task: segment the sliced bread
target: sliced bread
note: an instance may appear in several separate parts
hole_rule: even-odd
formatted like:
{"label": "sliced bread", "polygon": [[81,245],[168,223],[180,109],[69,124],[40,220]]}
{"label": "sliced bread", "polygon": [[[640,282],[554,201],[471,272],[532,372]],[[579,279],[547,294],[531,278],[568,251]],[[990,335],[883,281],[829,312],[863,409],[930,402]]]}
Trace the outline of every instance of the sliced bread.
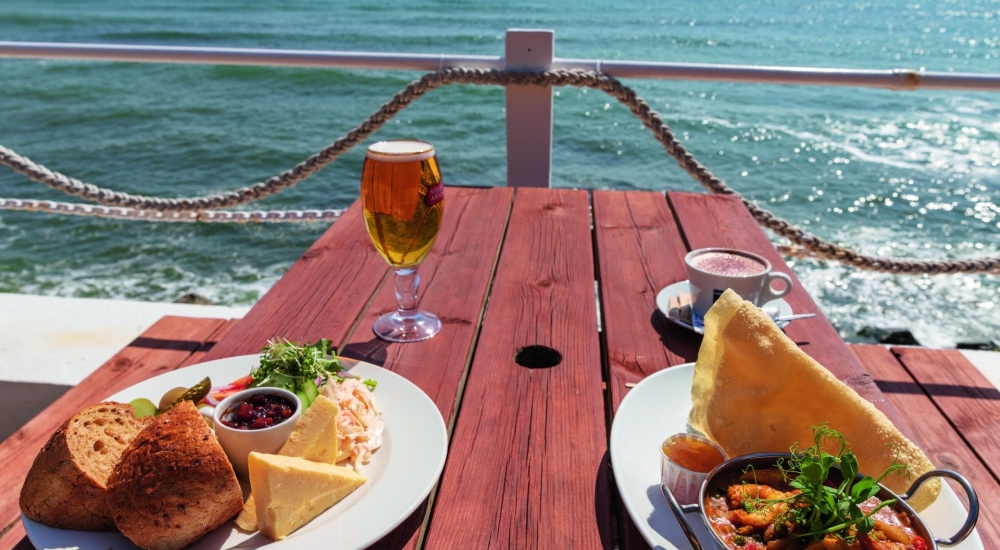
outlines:
{"label": "sliced bread", "polygon": [[136,419],[132,407],[126,404],[106,402],[84,408],[55,431],[36,457],[23,485],[20,495],[20,509],[30,519],[56,528],[91,531],[114,531],[115,525],[106,507],[107,481],[127,446],[150,421]]}
{"label": "sliced bread", "polygon": [[239,512],[243,506],[242,493],[233,469],[220,445],[201,415],[191,402],[185,401],[162,414],[129,445],[108,481],[108,505],[117,528],[138,546],[145,549],[168,550],[181,549],[223,524]]}

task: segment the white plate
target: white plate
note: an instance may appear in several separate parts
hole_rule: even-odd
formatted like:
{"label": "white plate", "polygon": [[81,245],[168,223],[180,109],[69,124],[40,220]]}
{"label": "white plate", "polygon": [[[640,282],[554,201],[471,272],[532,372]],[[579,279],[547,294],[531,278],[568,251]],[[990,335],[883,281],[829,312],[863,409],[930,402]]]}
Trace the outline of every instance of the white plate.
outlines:
{"label": "white plate", "polygon": [[[678,317],[671,316],[669,312],[670,308],[670,300],[681,293],[686,293],[690,295],[690,288],[688,280],[684,280],[670,285],[659,292],[656,297],[656,305],[659,311],[669,320],[674,323],[700,334],[704,334],[704,327],[702,318],[697,316],[694,320],[694,325]],[[763,307],[777,307],[780,316],[785,316],[792,315],[793,311],[790,305],[782,298],[779,298],[765,303]],[[783,328],[788,325],[791,321],[783,321],[777,324],[779,328]],[[694,316],[693,310],[691,315]]]}
{"label": "white plate", "polygon": [[[445,424],[436,406],[418,387],[399,375],[371,364],[341,358],[341,362],[353,374],[378,381],[375,397],[383,409],[385,428],[383,445],[362,472],[369,480],[345,499],[282,541],[276,542],[257,533],[242,533],[231,521],[198,541],[190,549],[250,548],[270,547],[290,550],[312,548],[357,549],[367,547],[384,536],[408,517],[424,501],[441,474],[447,453],[447,438]],[[216,386],[244,376],[258,365],[258,355],[249,355],[218,360],[177,370],[149,379],[109,397],[113,401],[127,402],[139,397],[146,397],[156,402],[165,391],[178,386],[189,386],[209,375]],[[137,548],[120,533],[96,533],[55,529],[21,517],[28,537],[37,549],[74,548],[81,550],[124,550]]]}
{"label": "white plate", "polygon": [[[687,418],[691,407],[690,392],[694,368],[692,363],[666,369],[649,376],[630,390],[620,405],[612,427],[610,445],[611,462],[619,492],[627,510],[648,544],[654,548],[669,549],[691,549],[690,545],[660,492],[660,470],[659,447],[663,440],[671,434],[688,432]],[[949,537],[955,534],[965,521],[967,513],[961,502],[948,485],[944,483],[941,495],[934,503],[920,514],[932,532],[939,538]],[[711,538],[704,524],[697,514],[689,514],[689,520],[702,544],[711,549]],[[984,547],[977,531],[955,548],[966,550],[978,550]]]}

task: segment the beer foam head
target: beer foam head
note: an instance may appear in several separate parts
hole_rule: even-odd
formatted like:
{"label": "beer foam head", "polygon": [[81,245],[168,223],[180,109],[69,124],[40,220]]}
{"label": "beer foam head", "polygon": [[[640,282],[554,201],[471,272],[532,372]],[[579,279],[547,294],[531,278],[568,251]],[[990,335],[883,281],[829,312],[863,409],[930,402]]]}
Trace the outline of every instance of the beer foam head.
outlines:
{"label": "beer foam head", "polygon": [[383,141],[375,143],[369,146],[366,154],[367,158],[384,162],[414,162],[426,160],[434,156],[435,152],[433,147],[430,143],[414,140],[394,140],[390,141]]}

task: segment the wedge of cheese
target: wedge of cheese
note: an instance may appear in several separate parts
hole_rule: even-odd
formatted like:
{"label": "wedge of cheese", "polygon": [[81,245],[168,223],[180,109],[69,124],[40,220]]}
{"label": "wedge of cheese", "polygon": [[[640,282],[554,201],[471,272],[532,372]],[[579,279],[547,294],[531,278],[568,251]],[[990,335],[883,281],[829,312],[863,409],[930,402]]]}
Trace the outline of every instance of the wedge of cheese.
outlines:
{"label": "wedge of cheese", "polygon": [[[338,458],[339,441],[336,424],[339,411],[338,404],[320,394],[298,420],[292,433],[278,452],[279,455],[300,457],[316,462],[335,463]],[[257,531],[256,511],[254,495],[250,493],[242,510],[235,520],[239,527],[247,531]]]}
{"label": "wedge of cheese", "polygon": [[279,455],[299,457],[316,462],[335,463],[338,456],[339,439],[337,433],[337,420],[339,409],[337,403],[321,395],[316,397],[311,406],[306,410],[298,421],[294,430],[278,452]]}
{"label": "wedge of cheese", "polygon": [[258,528],[261,533],[275,540],[281,540],[300,527],[304,525],[347,496],[367,481],[366,477],[350,469],[324,463],[308,461],[302,458],[266,454],[251,452],[248,460],[249,478],[254,497]]}

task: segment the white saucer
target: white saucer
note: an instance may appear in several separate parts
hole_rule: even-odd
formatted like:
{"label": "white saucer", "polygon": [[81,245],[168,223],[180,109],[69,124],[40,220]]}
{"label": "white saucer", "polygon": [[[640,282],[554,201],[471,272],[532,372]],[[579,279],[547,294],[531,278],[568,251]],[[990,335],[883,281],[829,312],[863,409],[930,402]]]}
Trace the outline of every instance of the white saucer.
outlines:
{"label": "white saucer", "polygon": [[[657,294],[656,301],[656,305],[659,311],[670,321],[700,334],[704,334],[704,326],[702,318],[692,313],[694,325],[678,317],[672,317],[669,313],[669,306],[671,298],[675,297],[682,292],[690,294],[689,282],[685,280],[673,284],[663,289]],[[794,314],[791,307],[782,297],[765,303],[763,307],[777,307],[779,312],[779,316],[786,316]],[[776,324],[779,328],[783,328],[788,325],[791,321],[783,321]]]}

